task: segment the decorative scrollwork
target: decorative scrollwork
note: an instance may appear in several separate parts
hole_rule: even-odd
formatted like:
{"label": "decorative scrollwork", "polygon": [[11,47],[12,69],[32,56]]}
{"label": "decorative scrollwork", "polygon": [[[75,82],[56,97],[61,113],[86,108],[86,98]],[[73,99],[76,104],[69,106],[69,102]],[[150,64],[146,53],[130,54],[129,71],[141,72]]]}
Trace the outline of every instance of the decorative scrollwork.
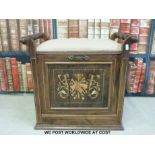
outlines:
{"label": "decorative scrollwork", "polygon": [[73,74],[72,77],[68,74],[62,74],[64,75],[58,74],[58,79],[59,81],[57,86],[57,90],[58,94],[61,99],[65,99],[69,97],[74,100],[85,100],[87,96],[88,97],[91,99],[96,99],[100,94],[100,86],[99,82],[101,77],[99,76],[101,75],[97,75],[89,74],[87,80],[83,73],[75,73],[77,74]]}

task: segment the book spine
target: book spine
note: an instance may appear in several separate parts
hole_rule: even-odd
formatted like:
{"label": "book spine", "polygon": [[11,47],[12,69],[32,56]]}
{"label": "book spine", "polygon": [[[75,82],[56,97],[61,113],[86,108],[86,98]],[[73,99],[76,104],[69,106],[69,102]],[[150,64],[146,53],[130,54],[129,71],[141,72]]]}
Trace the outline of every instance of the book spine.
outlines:
{"label": "book spine", "polygon": [[[32,23],[33,21],[33,33],[35,34],[39,33],[39,20],[37,19],[33,19]],[[36,41],[35,39],[35,44],[37,47],[40,43],[40,40],[38,39]]]}
{"label": "book spine", "polygon": [[27,22],[27,29],[28,35],[32,35],[33,33],[33,23],[32,19],[28,19]]}
{"label": "book spine", "polygon": [[0,19],[0,26],[1,38],[3,51],[9,51],[10,50],[9,43],[9,39],[8,32],[7,23],[6,19]]}
{"label": "book spine", "polygon": [[27,82],[27,77],[26,68],[26,64],[21,64],[22,72],[22,77],[23,87],[23,91],[26,92],[28,91]]}
{"label": "book spine", "polygon": [[142,91],[144,87],[145,74],[146,70],[146,63],[143,63],[142,68],[142,69],[139,82],[138,89],[138,93],[142,92]]}
{"label": "book spine", "polygon": [[139,38],[138,53],[143,54],[147,52],[147,42],[149,34],[150,26],[150,20],[149,19],[145,20],[147,19],[141,19],[140,22]]}
{"label": "book spine", "polygon": [[19,40],[18,31],[17,20],[15,19],[10,19],[8,20],[9,26],[9,34],[11,46],[11,50],[14,51],[19,51]]}
{"label": "book spine", "polygon": [[28,91],[32,92],[33,90],[33,85],[32,74],[31,67],[30,63],[26,63],[26,67],[27,77],[27,83]]}
{"label": "book spine", "polygon": [[3,50],[2,45],[1,32],[0,35],[0,52]]}
{"label": "book spine", "polygon": [[79,20],[79,38],[87,38],[88,36],[88,30],[87,32],[88,26],[88,21],[83,19],[84,20],[80,19],[82,20]]}
{"label": "book spine", "polygon": [[6,69],[7,73],[8,85],[9,86],[8,90],[10,91],[14,91],[13,85],[13,81],[11,69],[10,58],[8,57],[6,57]]}
{"label": "book spine", "polygon": [[1,91],[8,91],[8,84],[7,79],[6,66],[5,58],[0,58],[0,79],[1,87]]}
{"label": "book spine", "polygon": [[79,38],[79,20],[75,19],[77,20],[73,19],[75,20],[68,20],[68,37],[71,38]]}
{"label": "book spine", "polygon": [[131,19],[131,27],[139,27],[140,25],[140,19]]}
{"label": "book spine", "polygon": [[121,23],[120,25],[119,32],[125,33],[129,34],[130,32],[130,23]]}
{"label": "book spine", "polygon": [[95,38],[95,20],[93,19],[88,19],[88,38]]}
{"label": "book spine", "polygon": [[[130,34],[136,36],[138,38],[139,38],[139,34],[140,28],[139,30],[140,20],[138,19],[131,19]],[[135,43],[131,45],[130,44],[130,49],[129,53],[132,54],[137,54],[138,48],[139,43]]]}
{"label": "book spine", "polygon": [[[43,32],[45,32],[44,27],[44,20],[43,19],[39,19],[39,32],[45,33]],[[40,42],[44,42],[44,40],[42,39],[40,39]]]}
{"label": "book spine", "polygon": [[44,20],[43,19],[39,19],[39,24],[40,32],[44,32],[42,33],[46,32],[44,30]]}
{"label": "book spine", "polygon": [[135,58],[134,62],[136,66],[136,71],[134,80],[133,85],[134,94],[135,93],[139,92],[138,91],[138,88],[140,80],[140,78],[142,71],[143,59],[141,58]]}
{"label": "book spine", "polygon": [[20,91],[19,78],[18,72],[18,68],[16,58],[11,58],[10,60],[12,75],[13,81],[13,85],[14,91],[18,91],[16,92]]}
{"label": "book spine", "polygon": [[47,19],[43,19],[44,25],[44,32],[46,36],[49,36],[49,29],[48,20]]}
{"label": "book spine", "polygon": [[[28,35],[28,30],[27,29],[28,25],[26,24],[28,24],[26,19],[20,19],[19,22],[19,28],[20,34],[20,38]],[[21,43],[20,44],[21,50],[23,51],[27,51],[27,46]]]}
{"label": "book spine", "polygon": [[19,81],[20,91],[24,91],[23,84],[22,73],[21,62],[19,61],[17,61],[18,71]]}
{"label": "book spine", "polygon": [[155,61],[151,61],[150,63],[149,72],[149,79],[148,80],[146,93],[149,94],[153,94],[155,91]]}
{"label": "book spine", "polygon": [[154,36],[152,46],[152,54],[155,54],[155,34]]}
{"label": "book spine", "polygon": [[52,23],[52,19],[48,19],[48,24],[49,32],[48,37],[52,39],[53,37],[53,30]]}
{"label": "book spine", "polygon": [[95,19],[95,36],[94,34],[95,38],[101,38],[101,20],[99,19]]}
{"label": "book spine", "polygon": [[101,39],[106,38],[104,39],[109,39],[110,31],[110,20],[101,19]]}
{"label": "book spine", "polygon": [[120,23],[120,19],[111,19],[110,22],[110,38],[112,34],[116,32],[119,32]]}
{"label": "book spine", "polygon": [[130,61],[129,60],[128,68],[128,72],[127,79],[126,88],[128,93],[133,93],[136,91],[133,89],[135,76],[136,74],[136,68],[137,68],[134,62]]}
{"label": "book spine", "polygon": [[64,19],[58,19],[57,22],[57,37],[60,38],[68,38],[68,20]]}

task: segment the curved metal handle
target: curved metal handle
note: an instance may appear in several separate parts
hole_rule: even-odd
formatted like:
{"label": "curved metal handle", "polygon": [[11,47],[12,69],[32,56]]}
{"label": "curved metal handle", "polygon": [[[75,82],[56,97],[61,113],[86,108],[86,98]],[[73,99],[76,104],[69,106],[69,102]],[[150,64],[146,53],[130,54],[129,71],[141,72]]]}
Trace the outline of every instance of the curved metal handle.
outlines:
{"label": "curved metal handle", "polygon": [[68,56],[67,59],[70,61],[88,61],[90,59],[89,56],[83,55],[70,55],[72,56]]}

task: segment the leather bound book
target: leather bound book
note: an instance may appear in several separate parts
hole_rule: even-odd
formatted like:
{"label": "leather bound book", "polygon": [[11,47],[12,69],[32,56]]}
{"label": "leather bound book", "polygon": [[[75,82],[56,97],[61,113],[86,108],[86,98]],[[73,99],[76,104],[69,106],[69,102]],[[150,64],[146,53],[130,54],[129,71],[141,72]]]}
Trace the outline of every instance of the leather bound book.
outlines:
{"label": "leather bound book", "polygon": [[95,38],[95,20],[93,19],[88,19],[88,38]]}
{"label": "leather bound book", "polygon": [[10,60],[11,68],[12,72],[13,84],[14,91],[18,91],[16,92],[20,91],[20,87],[19,78],[18,71],[18,67],[17,63],[16,58],[11,58]]}
{"label": "leather bound book", "polygon": [[110,27],[115,28],[119,28],[120,26],[120,19],[111,19],[110,22]]}
{"label": "leather bound book", "polygon": [[[27,23],[28,25],[27,20],[28,19],[20,19],[19,22],[19,26],[20,38],[24,36],[27,36],[28,34]],[[21,50],[23,51],[27,51],[27,46],[23,44],[20,43]]]}
{"label": "leather bound book", "polygon": [[32,35],[33,33],[33,23],[32,19],[28,19],[27,21],[28,23],[27,27],[28,33],[28,35]]}
{"label": "leather bound book", "polygon": [[8,85],[7,78],[6,67],[6,63],[5,65],[6,61],[5,63],[5,58],[0,58],[0,79],[1,87],[1,91],[8,91]]}
{"label": "leather bound book", "polygon": [[[33,33],[35,34],[39,33],[39,20],[37,19],[33,19]],[[37,46],[40,44],[40,40],[39,39],[35,40],[36,47]]]}
{"label": "leather bound book", "polygon": [[52,19],[48,19],[48,24],[49,32],[48,30],[49,34],[48,32],[48,37],[52,39],[53,37],[53,30],[52,23]]}
{"label": "leather bound book", "polygon": [[9,51],[10,49],[9,42],[8,29],[8,25],[6,19],[0,19],[0,29],[1,39],[3,51]]}
{"label": "leather bound book", "polygon": [[79,22],[79,38],[87,38],[88,36],[88,30],[87,32],[88,26],[88,21],[84,19],[80,19]]}
{"label": "leather bound book", "polygon": [[140,22],[140,27],[142,27],[149,28],[150,26],[150,24],[151,20],[149,19],[141,19]]}
{"label": "leather bound book", "polygon": [[144,85],[145,76],[146,68],[146,63],[143,63],[142,65],[142,69],[139,82],[138,89],[138,93],[142,92]]}
{"label": "leather bound book", "polygon": [[99,19],[95,19],[95,38],[101,38],[101,20]]}
{"label": "leather bound book", "polygon": [[28,91],[27,82],[27,77],[26,68],[26,64],[21,64],[22,72],[22,77],[23,87],[23,91],[26,92]]}
{"label": "leather bound book", "polygon": [[30,63],[26,63],[26,67],[27,81],[27,85],[28,91],[32,92],[33,90],[33,85],[32,72]]}
{"label": "leather bound book", "polygon": [[11,69],[10,58],[8,57],[6,57],[6,66],[7,76],[9,89],[7,90],[12,91],[14,91],[13,83],[13,79]]}
{"label": "leather bound book", "polygon": [[108,20],[109,19],[105,20],[107,19],[101,19],[101,38],[109,39],[110,29],[110,19]]}
{"label": "leather bound book", "polygon": [[43,19],[44,25],[44,32],[46,36],[49,36],[49,28],[48,19]]}
{"label": "leather bound book", "polygon": [[21,62],[19,60],[17,63],[18,68],[18,72],[19,80],[20,91],[24,91],[23,84],[22,73]]}
{"label": "leather bound book", "polygon": [[138,87],[140,80],[140,78],[142,71],[143,59],[141,58],[135,58],[134,62],[136,66],[136,71],[134,80],[133,87],[134,93],[137,93],[138,91]]}
{"label": "leather bound book", "polygon": [[149,79],[148,80],[146,93],[149,94],[154,94],[155,92],[155,61],[150,61],[149,74]]}
{"label": "leather bound book", "polygon": [[134,27],[139,27],[140,25],[140,19],[131,19],[131,26]]}
{"label": "leather bound book", "polygon": [[0,34],[0,53],[3,49],[2,46],[1,33]]}
{"label": "leather bound book", "polygon": [[76,19],[72,20],[69,19],[68,22],[68,37],[71,38],[79,38],[79,20]]}
{"label": "leather bound book", "polygon": [[11,46],[11,50],[14,51],[19,51],[19,40],[18,29],[17,20],[15,19],[10,19],[8,20],[9,26],[9,34]]}
{"label": "leather bound book", "polygon": [[68,20],[66,19],[57,19],[57,38],[68,38]]}

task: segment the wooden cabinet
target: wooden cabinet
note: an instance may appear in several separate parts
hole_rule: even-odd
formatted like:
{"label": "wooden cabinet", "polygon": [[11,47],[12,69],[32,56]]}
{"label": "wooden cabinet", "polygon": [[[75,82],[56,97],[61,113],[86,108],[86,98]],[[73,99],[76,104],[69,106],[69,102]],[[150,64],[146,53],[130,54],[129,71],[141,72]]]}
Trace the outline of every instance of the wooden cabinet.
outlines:
{"label": "wooden cabinet", "polygon": [[33,44],[29,43],[32,53],[31,57],[34,81],[35,93],[36,116],[37,118],[36,129],[123,129],[121,124],[123,105],[125,84],[127,61],[127,52],[122,52],[120,45],[113,41],[96,41],[82,40],[71,39],[67,40],[57,40],[47,41],[43,43],[36,49],[33,48]]}

